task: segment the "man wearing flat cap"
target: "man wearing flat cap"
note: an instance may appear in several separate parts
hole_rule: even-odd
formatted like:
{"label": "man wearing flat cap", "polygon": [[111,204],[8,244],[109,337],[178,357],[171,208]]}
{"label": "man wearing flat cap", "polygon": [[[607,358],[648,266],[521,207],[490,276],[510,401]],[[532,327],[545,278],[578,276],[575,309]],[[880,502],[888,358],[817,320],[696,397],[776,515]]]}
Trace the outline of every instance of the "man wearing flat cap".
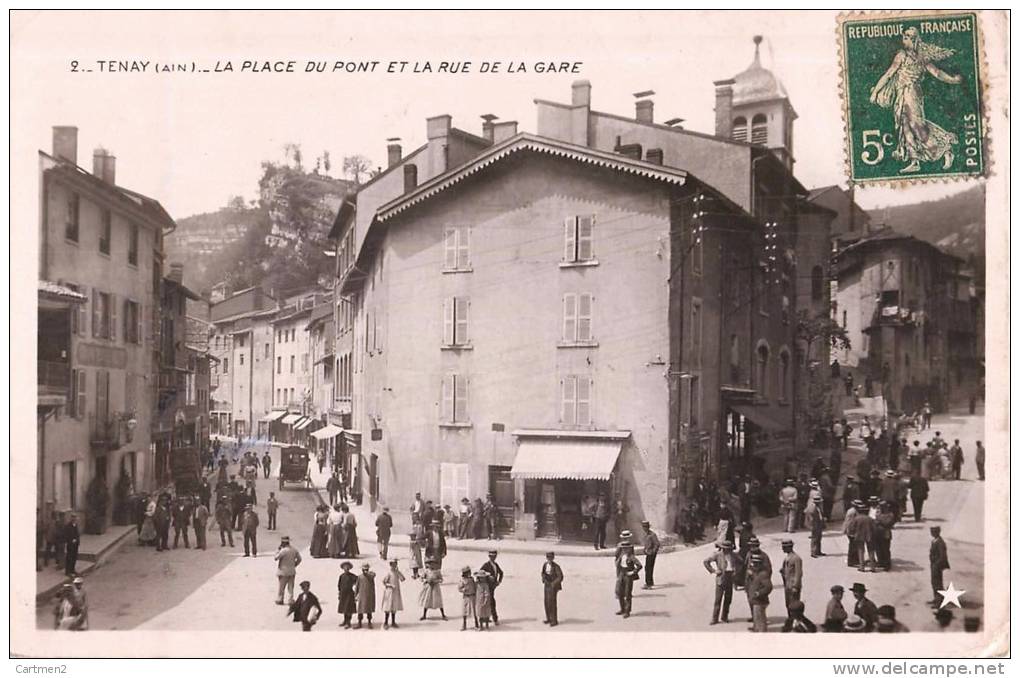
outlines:
{"label": "man wearing flat cap", "polygon": [[749,555],[749,565],[747,578],[746,591],[751,612],[752,624],[751,631],[763,633],[767,631],[767,607],[769,603],[769,595],[772,591],[771,571],[765,568],[763,553],[752,551]]}
{"label": "man wearing flat cap", "polygon": [[652,589],[654,586],[654,569],[657,555],[660,549],[660,541],[657,535],[651,528],[649,521],[645,520],[641,522],[645,537],[644,549],[645,557],[645,580],[644,589]]}
{"label": "man wearing flat cap", "polygon": [[930,529],[932,539],[930,546],[930,565],[931,585],[933,593],[933,598],[930,604],[934,606],[941,606],[941,597],[938,591],[945,590],[943,579],[943,571],[950,568],[947,547],[941,536],[941,528],[933,525]]}
{"label": "man wearing flat cap", "polygon": [[794,544],[792,539],[786,538],[782,540],[782,550],[786,554],[780,570],[784,586],[785,603],[788,614],[787,621],[793,617],[790,611],[792,603],[800,601],[802,587],[803,569],[803,562],[800,556],[794,552]]}
{"label": "man wearing flat cap", "polygon": [[489,581],[491,604],[492,619],[494,624],[498,626],[498,613],[495,594],[497,589],[501,584],[504,577],[504,573],[497,561],[497,550],[490,550],[488,553],[488,560],[482,565],[480,569],[489,575]]}
{"label": "man wearing flat cap", "polygon": [[728,623],[729,610],[732,598],[734,578],[739,567],[739,563],[734,551],[734,546],[731,541],[725,540],[718,545],[716,553],[707,557],[703,562],[707,571],[715,576],[715,597],[710,625],[714,625],[720,622]]}
{"label": "man wearing flat cap", "polygon": [[562,587],[563,577],[562,569],[555,561],[555,552],[546,552],[546,561],[543,565],[541,575],[544,592],[544,605],[546,618],[544,622],[551,627],[558,625],[558,594]]}
{"label": "man wearing flat cap", "polygon": [[245,557],[257,557],[257,531],[259,524],[259,518],[252,505],[248,504],[242,519],[242,527],[245,553]]}
{"label": "man wearing flat cap", "polygon": [[843,632],[843,624],[846,620],[848,615],[842,603],[842,599],[844,594],[844,587],[840,585],[835,585],[830,588],[831,597],[826,606],[825,620],[823,623],[823,630],[827,632]]}
{"label": "man wearing flat cap", "polygon": [[274,557],[278,565],[277,575],[279,583],[278,595],[275,601],[277,605],[284,605],[284,594],[286,589],[287,597],[286,605],[291,605],[294,600],[294,586],[296,575],[296,567],[300,564],[302,559],[298,550],[291,545],[289,536],[283,536],[281,540],[280,546]]}
{"label": "man wearing flat cap", "polygon": [[296,600],[290,606],[288,612],[288,616],[294,615],[294,622],[301,623],[303,632],[310,632],[312,627],[321,615],[322,609],[319,600],[310,590],[310,581],[303,581],[299,584],[301,591]]}

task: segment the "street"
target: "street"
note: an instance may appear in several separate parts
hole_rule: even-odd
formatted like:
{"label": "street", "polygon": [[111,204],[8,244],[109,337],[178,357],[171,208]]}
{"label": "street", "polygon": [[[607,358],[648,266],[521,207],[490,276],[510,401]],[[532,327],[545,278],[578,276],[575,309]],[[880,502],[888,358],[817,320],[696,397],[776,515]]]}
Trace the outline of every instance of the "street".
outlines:
{"label": "street", "polygon": [[[279,493],[275,476],[279,457],[274,456],[273,479],[258,479],[259,557],[244,558],[241,533],[234,534],[234,547],[221,547],[216,526],[211,522],[206,553],[183,547],[163,553],[130,542],[86,579],[92,629],[201,630],[299,630],[273,602],[277,586],[273,556],[282,535],[289,535],[304,557],[296,579],[309,579],[325,610],[316,631],[337,630],[336,589],[339,561],[307,557],[316,494],[292,484]],[[928,440],[937,428],[950,441],[960,437],[966,454],[963,480],[933,482],[924,522],[914,523],[909,516],[894,528],[892,572],[863,574],[846,567],[846,543],[838,520],[830,525],[822,544],[827,557],[810,559],[807,532],[795,533],[795,549],[804,559],[804,599],[807,617],[820,625],[833,583],[848,588],[843,604],[852,611],[851,585],[859,580],[869,588],[869,597],[878,605],[895,604],[898,620],[912,631],[936,631],[931,609],[924,603],[931,598],[928,564],[929,526],[942,525],[952,567],[944,578],[966,592],[963,599],[966,615],[979,614],[983,604],[983,484],[976,481],[973,441],[982,438],[982,416],[937,415],[932,430],[912,437]],[[631,619],[615,616],[613,560],[608,558],[559,557],[565,578],[559,601],[561,627],[551,631],[668,631],[747,632],[748,605],[742,591],[734,591],[731,623],[709,627],[715,579],[705,571],[701,561],[714,551],[710,544],[660,555],[656,567],[656,588],[646,591],[636,585]],[[502,554],[499,559],[507,577],[496,593],[500,622],[491,632],[544,629],[541,575],[542,554]],[[486,560],[483,554],[453,550],[457,541],[451,541],[451,550],[443,565],[443,596],[449,621],[439,621],[433,611],[428,621],[420,622],[417,604],[420,585],[411,579],[406,546],[391,548],[407,578],[402,590],[405,609],[397,618],[402,631],[459,631],[460,596],[456,588],[460,569],[467,564],[476,569]],[[785,616],[779,571],[782,532],[764,532],[759,535],[775,569],[769,614],[770,631],[778,631]],[[387,569],[374,548],[374,525],[359,525],[362,556],[354,565],[369,562],[376,573],[377,601],[382,598],[381,580]],[[270,491],[277,492],[281,503],[276,532],[266,530],[265,501]],[[43,603],[36,612],[39,628],[52,628],[51,606]],[[962,612],[954,609],[953,630],[962,630]],[[376,628],[381,629],[382,615],[377,613]]]}

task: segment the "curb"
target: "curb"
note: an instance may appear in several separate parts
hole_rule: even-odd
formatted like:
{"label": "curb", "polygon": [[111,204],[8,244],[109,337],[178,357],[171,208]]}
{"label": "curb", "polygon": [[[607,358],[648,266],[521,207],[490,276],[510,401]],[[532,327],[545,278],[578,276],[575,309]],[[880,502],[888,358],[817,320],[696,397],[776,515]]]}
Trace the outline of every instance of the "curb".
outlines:
{"label": "curb", "polygon": [[[80,554],[79,562],[88,563],[83,567],[79,568],[78,575],[84,577],[96,569],[127,541],[128,537],[136,532],[136,528],[132,526],[117,526],[125,528],[124,533],[111,542],[97,553]],[[36,603],[49,602],[66,581],[61,581],[36,593]]]}

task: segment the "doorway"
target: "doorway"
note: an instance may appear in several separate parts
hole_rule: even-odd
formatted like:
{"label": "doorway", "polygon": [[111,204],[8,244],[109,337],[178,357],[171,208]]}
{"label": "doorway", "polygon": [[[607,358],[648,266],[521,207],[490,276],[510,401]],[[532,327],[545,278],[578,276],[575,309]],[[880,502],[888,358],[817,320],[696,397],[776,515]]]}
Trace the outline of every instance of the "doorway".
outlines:
{"label": "doorway", "polygon": [[514,485],[511,476],[511,467],[505,466],[489,466],[489,492],[497,509],[497,533],[502,534],[514,531]]}
{"label": "doorway", "polygon": [[537,536],[542,537],[558,537],[559,533],[558,524],[558,518],[556,494],[556,487],[554,483],[550,482],[541,482],[539,503],[540,513],[538,524]]}

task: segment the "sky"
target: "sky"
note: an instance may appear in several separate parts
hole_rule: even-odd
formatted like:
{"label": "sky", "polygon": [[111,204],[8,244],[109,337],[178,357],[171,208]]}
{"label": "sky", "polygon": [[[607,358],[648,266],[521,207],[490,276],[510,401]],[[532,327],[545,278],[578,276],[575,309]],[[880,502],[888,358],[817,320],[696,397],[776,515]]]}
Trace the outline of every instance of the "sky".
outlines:
{"label": "sky", "polygon": [[[282,159],[284,143],[299,143],[307,164],[327,149],[337,176],[343,155],[366,154],[376,166],[385,164],[387,137],[401,137],[405,152],[425,142],[425,117],[449,113],[455,126],[480,135],[482,113],[520,122],[520,131],[535,131],[535,97],[569,102],[571,82],[582,77],[592,82],[594,110],[633,116],[633,92],[654,90],[656,121],[682,116],[688,129],[713,132],[714,80],[731,77],[751,64],[754,34],[763,34],[762,60],[784,83],[798,115],[794,134],[797,177],[808,187],[845,182],[834,12],[770,12],[606,13],[403,12],[399,13],[123,12],[17,12],[12,18],[12,177],[31,177],[31,190],[36,190],[36,150],[50,151],[53,124],[79,127],[79,164],[91,170],[91,150],[102,145],[117,157],[117,183],[159,199],[175,218],[218,209],[233,195],[255,198],[261,161]],[[859,189],[856,200],[866,208],[938,198],[971,184]],[[471,73],[385,73],[389,61],[426,62],[471,62]],[[241,72],[242,61],[294,60],[296,73]],[[146,73],[99,73],[97,61],[149,61]],[[234,72],[156,73],[156,63],[179,63],[213,71],[230,61]],[[535,73],[535,62],[581,62],[578,73]],[[374,73],[331,72],[336,62],[379,61]],[[326,73],[302,73],[307,61],[327,61]],[[483,61],[501,61],[502,73],[479,73]],[[510,62],[525,62],[529,72],[506,73]]]}

